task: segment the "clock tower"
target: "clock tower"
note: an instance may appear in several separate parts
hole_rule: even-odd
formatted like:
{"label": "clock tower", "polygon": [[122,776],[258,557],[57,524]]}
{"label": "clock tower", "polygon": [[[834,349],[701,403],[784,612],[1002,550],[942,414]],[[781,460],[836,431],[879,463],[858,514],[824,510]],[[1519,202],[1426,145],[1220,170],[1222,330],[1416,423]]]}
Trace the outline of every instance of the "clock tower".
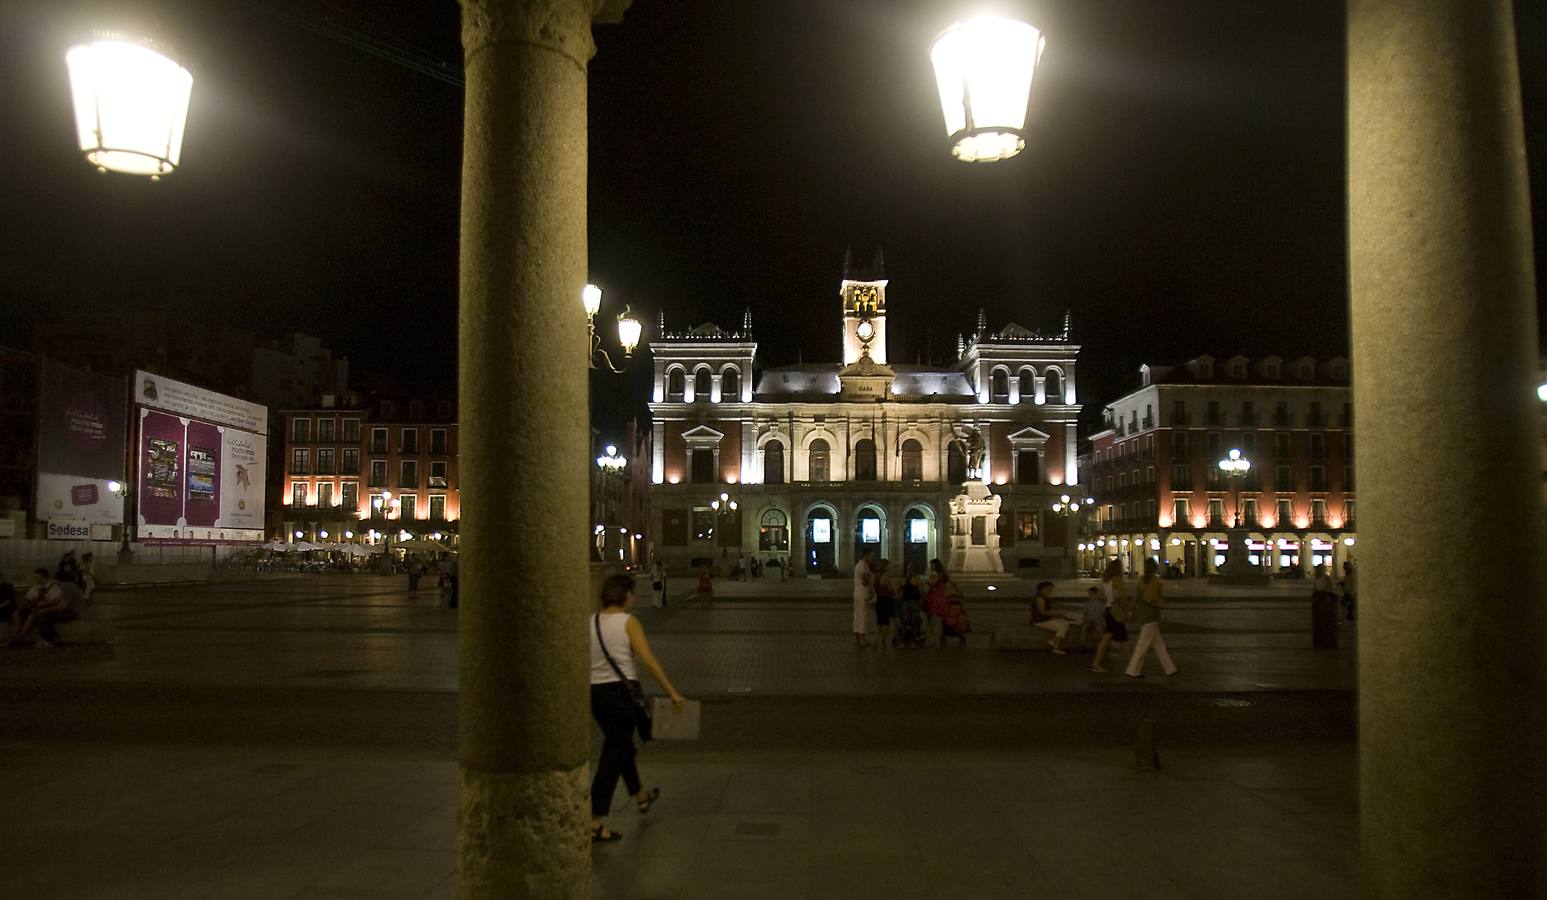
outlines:
{"label": "clock tower", "polygon": [[886,310],[885,295],[888,281],[884,276],[884,259],[879,247],[871,271],[863,273],[853,271],[850,257],[846,254],[843,277],[840,287],[843,309],[843,362],[845,366],[858,362],[866,354],[876,363],[886,364]]}

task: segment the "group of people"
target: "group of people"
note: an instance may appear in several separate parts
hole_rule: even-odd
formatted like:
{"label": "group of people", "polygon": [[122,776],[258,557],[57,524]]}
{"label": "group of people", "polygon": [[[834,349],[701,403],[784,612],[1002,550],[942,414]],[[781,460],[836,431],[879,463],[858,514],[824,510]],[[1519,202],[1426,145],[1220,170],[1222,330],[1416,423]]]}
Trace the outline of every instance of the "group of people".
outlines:
{"label": "group of people", "polygon": [[740,555],[731,566],[729,576],[730,581],[742,581],[763,578],[769,568],[777,570],[780,581],[787,580],[788,574],[788,567],[787,560],[776,556],[769,558],[765,561],[754,555],[749,557],[745,555]]}
{"label": "group of people", "polygon": [[8,642],[14,645],[32,644],[37,647],[52,647],[59,639],[57,624],[79,619],[84,615],[86,602],[95,587],[91,554],[86,554],[77,562],[73,552],[66,553],[53,574],[45,567],[36,568],[32,574],[34,585],[19,597],[15,586],[8,582],[0,582],[0,620],[8,624]]}
{"label": "group of people", "polygon": [[1078,624],[1082,644],[1088,637],[1098,636],[1091,672],[1103,673],[1107,671],[1103,664],[1113,644],[1121,647],[1129,641],[1129,625],[1137,626],[1139,633],[1124,673],[1133,678],[1143,677],[1142,668],[1149,651],[1153,649],[1166,676],[1175,675],[1179,670],[1169,654],[1160,627],[1165,600],[1158,559],[1146,558],[1135,596],[1130,596],[1120,561],[1112,560],[1104,571],[1101,586],[1089,588],[1087,604],[1078,618],[1053,611],[1050,606],[1053,583],[1045,580],[1037,585],[1031,612],[1031,624],[1054,635],[1047,643],[1054,654],[1065,655],[1063,645],[1071,629]]}
{"label": "group of people", "polygon": [[930,561],[927,579],[915,571],[911,562],[904,562],[900,576],[891,576],[891,562],[876,558],[874,551],[866,550],[853,572],[853,633],[856,646],[882,648],[914,648],[942,645],[947,639],[954,638],[964,644],[971,627],[963,596],[938,558]]}

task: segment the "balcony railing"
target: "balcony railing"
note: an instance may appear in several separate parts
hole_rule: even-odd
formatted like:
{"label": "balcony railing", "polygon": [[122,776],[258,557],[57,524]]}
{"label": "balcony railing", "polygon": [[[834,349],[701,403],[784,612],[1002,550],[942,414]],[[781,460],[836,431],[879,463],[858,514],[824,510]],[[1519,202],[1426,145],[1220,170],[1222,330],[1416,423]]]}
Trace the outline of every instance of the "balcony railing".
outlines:
{"label": "balcony railing", "polygon": [[1289,413],[1275,413],[1273,419],[1274,426],[1292,426],[1294,418],[1293,414]]}
{"label": "balcony railing", "polygon": [[383,439],[382,441],[371,441],[369,452],[374,455],[386,455],[388,451],[388,443]]}
{"label": "balcony railing", "polygon": [[1258,424],[1259,419],[1255,412],[1243,412],[1240,417],[1241,426],[1254,426]]}
{"label": "balcony railing", "polygon": [[1172,425],[1176,427],[1184,427],[1190,424],[1190,416],[1186,413],[1177,414],[1173,413],[1171,420]]}
{"label": "balcony railing", "polygon": [[1143,429],[1147,430],[1155,428],[1155,419],[1151,416],[1146,416],[1142,421]]}

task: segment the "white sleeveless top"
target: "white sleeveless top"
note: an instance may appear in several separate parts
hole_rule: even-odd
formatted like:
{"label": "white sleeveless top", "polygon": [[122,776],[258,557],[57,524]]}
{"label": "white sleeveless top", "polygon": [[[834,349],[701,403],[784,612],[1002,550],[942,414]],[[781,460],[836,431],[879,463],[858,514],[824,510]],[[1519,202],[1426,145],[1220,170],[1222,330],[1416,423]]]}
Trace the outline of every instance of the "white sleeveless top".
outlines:
{"label": "white sleeveless top", "polygon": [[629,680],[639,680],[631,644],[626,630],[627,622],[633,617],[626,613],[603,613],[588,620],[591,667],[590,683],[594,685],[619,681],[617,673],[608,662],[598,641],[595,621],[599,617],[601,626],[600,630],[612,659]]}

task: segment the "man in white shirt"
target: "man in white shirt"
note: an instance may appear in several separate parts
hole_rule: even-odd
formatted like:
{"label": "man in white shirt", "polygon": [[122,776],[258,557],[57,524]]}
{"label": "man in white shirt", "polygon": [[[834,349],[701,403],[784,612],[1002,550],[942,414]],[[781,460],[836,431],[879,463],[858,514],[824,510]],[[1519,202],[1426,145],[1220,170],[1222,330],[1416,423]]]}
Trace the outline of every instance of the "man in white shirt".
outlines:
{"label": "man in white shirt", "polygon": [[874,551],[866,548],[860,561],[854,569],[853,601],[854,605],[853,629],[857,646],[869,646],[868,635],[872,618],[872,609],[875,596],[874,579],[872,571]]}

